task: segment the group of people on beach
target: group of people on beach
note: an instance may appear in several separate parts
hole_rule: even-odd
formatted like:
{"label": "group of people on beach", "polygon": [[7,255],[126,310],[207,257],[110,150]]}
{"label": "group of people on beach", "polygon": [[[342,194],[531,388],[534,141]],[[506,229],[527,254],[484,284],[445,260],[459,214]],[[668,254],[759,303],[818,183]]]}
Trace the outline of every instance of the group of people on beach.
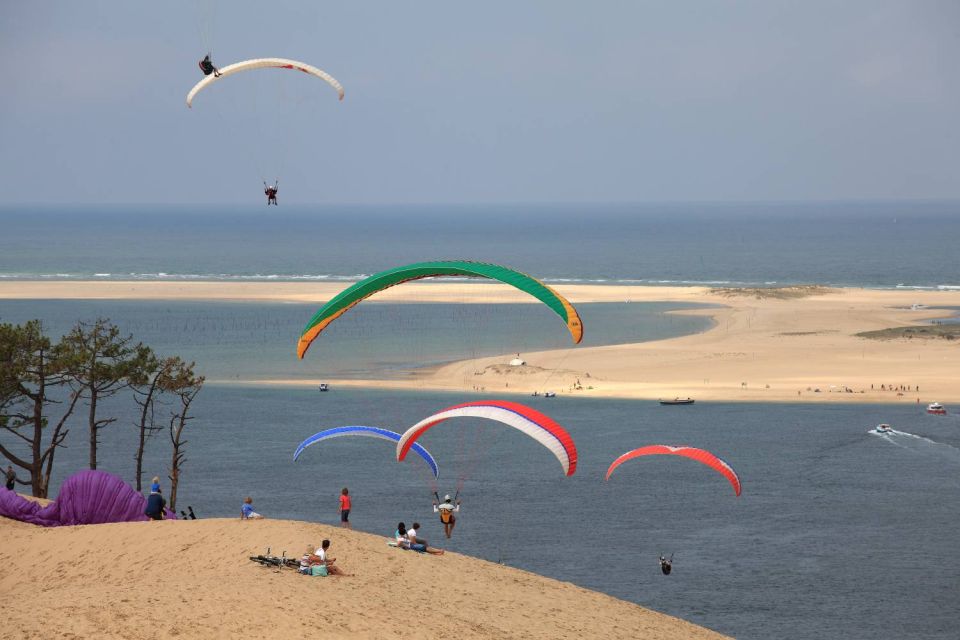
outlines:
{"label": "group of people on beach", "polygon": [[420,528],[420,523],[414,522],[408,529],[404,522],[399,522],[394,535],[395,543],[398,548],[405,549],[437,555],[444,555],[444,550],[430,547],[427,541],[418,535]]}

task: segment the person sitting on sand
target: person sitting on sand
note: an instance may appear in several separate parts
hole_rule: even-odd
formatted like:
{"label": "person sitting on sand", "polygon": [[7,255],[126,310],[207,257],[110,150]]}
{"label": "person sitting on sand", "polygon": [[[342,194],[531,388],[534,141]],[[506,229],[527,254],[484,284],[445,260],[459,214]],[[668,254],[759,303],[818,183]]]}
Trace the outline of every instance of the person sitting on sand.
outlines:
{"label": "person sitting on sand", "polygon": [[328,557],[327,552],[330,546],[330,540],[324,539],[321,544],[320,548],[315,551],[316,564],[326,566],[328,574],[333,575],[347,575],[339,567],[335,566],[336,558]]}
{"label": "person sitting on sand", "polygon": [[421,544],[427,547],[428,542],[419,536],[419,531],[421,527],[420,523],[415,522],[407,529],[407,533],[406,535],[411,544]]}
{"label": "person sitting on sand", "polygon": [[301,558],[299,566],[301,573],[309,573],[310,567],[316,564],[319,564],[320,560],[315,554],[315,547],[309,544]]}
{"label": "person sitting on sand", "polygon": [[428,545],[426,540],[419,539],[416,534],[421,524],[415,522],[410,529],[406,530],[406,537],[409,545],[409,549],[419,552],[424,552],[436,555],[443,555],[444,553],[443,549],[430,548]]}
{"label": "person sitting on sand", "polygon": [[407,530],[404,522],[399,522],[395,534],[395,543],[398,548],[406,549],[410,549],[409,541],[407,537]]}
{"label": "person sitting on sand", "polygon": [[455,505],[451,497],[448,493],[444,499],[443,503],[439,504],[436,502],[433,503],[433,509],[435,513],[439,513],[441,523],[444,525],[444,531],[447,538],[451,538],[452,533],[456,523],[455,511],[459,513],[461,502],[458,498]]}
{"label": "person sitting on sand", "polygon": [[147,499],[146,506],[144,513],[150,520],[162,520],[164,517],[164,511],[166,506],[166,502],[161,493],[159,483],[155,482],[152,486],[152,490]]}
{"label": "person sitting on sand", "polygon": [[247,496],[244,501],[241,512],[241,519],[262,519],[263,517],[260,513],[255,512],[252,506],[252,498],[249,496]]}

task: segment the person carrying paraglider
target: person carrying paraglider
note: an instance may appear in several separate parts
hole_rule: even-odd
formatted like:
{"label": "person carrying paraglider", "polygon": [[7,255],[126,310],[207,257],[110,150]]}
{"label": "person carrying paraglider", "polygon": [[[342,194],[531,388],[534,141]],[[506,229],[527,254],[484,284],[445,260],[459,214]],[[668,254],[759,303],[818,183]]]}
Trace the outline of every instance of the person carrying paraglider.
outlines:
{"label": "person carrying paraglider", "polygon": [[212,74],[216,77],[220,77],[220,71],[213,64],[211,60],[211,54],[209,53],[198,63],[200,68],[204,75],[208,75]]}
{"label": "person carrying paraglider", "polygon": [[276,195],[278,192],[278,181],[275,181],[273,185],[268,185],[264,180],[264,192],[267,197],[267,202],[268,206],[271,204],[278,205]]}
{"label": "person carrying paraglider", "polygon": [[454,514],[460,510],[461,501],[458,498],[455,503],[449,494],[445,495],[444,501],[440,504],[438,494],[434,493],[438,500],[433,503],[433,511],[439,514],[440,520],[444,527],[444,532],[447,538],[451,538],[452,533],[456,523],[456,518]]}

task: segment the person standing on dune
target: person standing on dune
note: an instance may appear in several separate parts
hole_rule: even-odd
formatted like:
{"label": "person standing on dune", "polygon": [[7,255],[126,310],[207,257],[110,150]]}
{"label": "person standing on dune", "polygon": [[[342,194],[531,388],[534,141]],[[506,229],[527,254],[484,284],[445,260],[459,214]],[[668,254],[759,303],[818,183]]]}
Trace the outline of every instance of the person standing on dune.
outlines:
{"label": "person standing on dune", "polygon": [[349,521],[349,517],[352,504],[348,488],[344,487],[342,490],[339,500],[339,505],[338,510],[340,514],[341,527],[351,529],[352,527]]}

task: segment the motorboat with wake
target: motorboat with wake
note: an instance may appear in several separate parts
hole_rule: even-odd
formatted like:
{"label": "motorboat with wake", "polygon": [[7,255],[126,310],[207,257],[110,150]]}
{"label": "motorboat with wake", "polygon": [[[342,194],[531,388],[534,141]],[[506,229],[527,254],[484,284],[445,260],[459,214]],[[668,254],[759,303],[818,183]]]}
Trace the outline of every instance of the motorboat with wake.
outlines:
{"label": "motorboat with wake", "polygon": [[926,411],[928,414],[941,415],[946,415],[946,409],[941,404],[937,402],[933,402],[928,405]]}
{"label": "motorboat with wake", "polygon": [[690,405],[694,404],[695,400],[688,397],[684,399],[678,397],[671,400],[659,400],[659,405]]}
{"label": "motorboat with wake", "polygon": [[893,432],[892,427],[888,424],[883,423],[878,425],[870,431],[873,433],[880,434],[889,434]]}

